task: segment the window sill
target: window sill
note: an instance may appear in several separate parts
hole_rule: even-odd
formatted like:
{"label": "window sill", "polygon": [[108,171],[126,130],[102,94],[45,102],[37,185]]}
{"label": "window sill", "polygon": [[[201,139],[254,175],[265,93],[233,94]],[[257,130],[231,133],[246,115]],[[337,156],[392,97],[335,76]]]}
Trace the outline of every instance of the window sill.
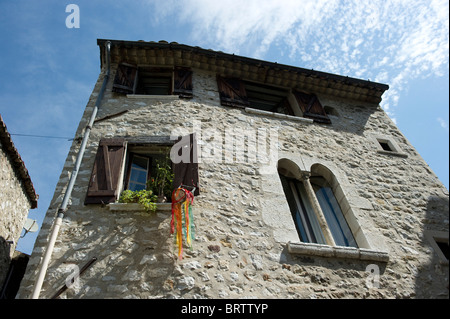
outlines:
{"label": "window sill", "polygon": [[[114,211],[145,211],[145,209],[141,204],[137,203],[111,203],[107,205],[109,209],[109,210]],[[157,211],[171,211],[171,203],[156,203],[157,207]]]}
{"label": "window sill", "polygon": [[311,124],[313,123],[313,120],[297,116],[294,116],[280,113],[265,111],[247,107],[243,110],[248,113],[253,114],[267,116],[273,117],[281,119],[293,120],[294,121],[306,123]]}
{"label": "window sill", "polygon": [[408,155],[404,153],[401,153],[393,151],[377,150],[378,153],[381,154],[395,156],[405,158],[409,157],[408,156]]}
{"label": "window sill", "polygon": [[378,251],[369,249],[348,247],[336,246],[331,246],[318,244],[306,243],[297,243],[289,242],[287,246],[289,253],[302,255],[334,258],[351,259],[379,262],[389,262],[389,256],[387,252]]}
{"label": "window sill", "polygon": [[177,100],[179,99],[179,95],[150,95],[132,94],[126,94],[127,98],[138,99],[142,99],[161,100],[166,100],[170,101]]}

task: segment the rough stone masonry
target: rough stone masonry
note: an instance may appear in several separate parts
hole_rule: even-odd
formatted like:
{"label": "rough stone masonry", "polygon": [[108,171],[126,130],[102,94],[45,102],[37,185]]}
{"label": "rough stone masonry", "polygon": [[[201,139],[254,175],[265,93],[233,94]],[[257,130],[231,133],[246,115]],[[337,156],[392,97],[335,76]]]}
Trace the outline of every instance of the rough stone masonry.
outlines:
{"label": "rough stone masonry", "polygon": [[[448,264],[433,239],[446,234],[448,248],[448,192],[424,161],[378,104],[322,92],[316,94],[322,105],[327,106],[332,124],[323,125],[301,117],[283,116],[221,105],[216,76],[218,72],[233,72],[236,62],[232,62],[228,70],[207,68],[208,55],[202,60],[184,57],[187,53],[168,48],[170,44],[156,43],[157,48],[147,47],[145,53],[140,50],[141,42],[128,42],[128,49],[113,41],[111,63],[112,79],[121,60],[131,60],[141,64],[175,66],[180,55],[191,62],[193,99],[183,99],[175,95],[123,95],[112,92],[112,80],[108,83],[97,118],[102,119],[94,124],[71,198],[71,202],[57,239],[40,297],[49,299],[65,282],[66,278],[95,256],[97,260],[61,298],[448,298]],[[144,136],[168,137],[177,132],[191,133],[195,130],[200,134],[198,146],[205,156],[199,164],[200,195],[194,199],[195,240],[192,249],[185,247],[183,260],[178,260],[170,230],[171,211],[162,205],[155,213],[116,204],[100,205],[83,205],[100,139],[107,137],[125,137],[131,140]],[[325,167],[332,173],[339,202],[359,246],[354,248],[301,243],[277,171],[277,166],[283,158],[295,163],[301,171],[310,171],[312,167]],[[18,297],[26,299],[30,296],[54,220],[69,180],[83,133],[101,86],[106,69],[104,65],[85,110],[34,248]],[[215,141],[232,131],[253,132],[258,129],[266,129],[268,142],[271,130],[277,133],[276,143],[277,157],[268,170],[266,163],[245,160],[225,161],[223,155],[208,161],[206,150]],[[396,152],[383,152],[377,143],[380,138],[390,141]]]}

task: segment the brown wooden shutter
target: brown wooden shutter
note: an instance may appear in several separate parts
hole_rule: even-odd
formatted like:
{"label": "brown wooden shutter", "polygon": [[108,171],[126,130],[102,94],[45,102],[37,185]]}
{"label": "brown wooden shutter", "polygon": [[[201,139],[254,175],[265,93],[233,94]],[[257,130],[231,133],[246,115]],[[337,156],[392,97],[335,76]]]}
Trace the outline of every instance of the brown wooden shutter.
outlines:
{"label": "brown wooden shutter", "polygon": [[331,122],[323,107],[317,97],[313,94],[308,94],[303,92],[297,91],[293,91],[295,97],[303,113],[304,117],[313,119],[316,122],[330,124]]}
{"label": "brown wooden shutter", "polygon": [[279,106],[282,112],[279,113],[282,113],[293,116],[295,115],[289,102],[287,98],[284,98],[281,102]]}
{"label": "brown wooden shutter", "polygon": [[197,187],[193,195],[199,195],[198,174],[197,140],[195,133],[179,138],[177,143],[173,147],[177,148],[178,155],[181,156],[182,149],[189,150],[189,159],[186,158],[187,161],[182,160],[178,163],[171,158],[174,163],[174,172],[173,189],[177,188],[181,185],[184,185],[192,187]]}
{"label": "brown wooden shutter", "polygon": [[114,92],[126,94],[134,94],[136,89],[137,81],[138,70],[136,65],[125,63],[121,63],[118,67],[115,77],[112,90]]}
{"label": "brown wooden shutter", "polygon": [[245,107],[249,106],[247,95],[244,84],[240,79],[236,78],[224,78],[217,75],[217,80],[220,97],[221,105],[225,106],[240,107]]}
{"label": "brown wooden shutter", "polygon": [[193,74],[192,70],[188,68],[176,67],[175,66],[174,73],[174,88],[173,93],[174,95],[178,95],[183,98],[192,98],[193,94],[192,75]]}
{"label": "brown wooden shutter", "polygon": [[104,204],[113,202],[117,199],[119,182],[124,161],[126,143],[123,138],[114,138],[110,139],[102,139],[99,144],[90,180],[87,194],[85,200],[85,204]]}

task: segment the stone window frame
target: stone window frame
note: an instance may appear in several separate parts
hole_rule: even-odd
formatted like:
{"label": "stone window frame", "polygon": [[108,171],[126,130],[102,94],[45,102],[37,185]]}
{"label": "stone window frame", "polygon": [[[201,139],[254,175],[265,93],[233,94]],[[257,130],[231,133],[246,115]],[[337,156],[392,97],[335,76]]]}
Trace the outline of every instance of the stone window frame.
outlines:
{"label": "stone window frame", "polygon": [[441,249],[438,245],[437,243],[440,242],[449,244],[449,233],[444,231],[425,230],[424,232],[424,236],[427,240],[438,257],[441,264],[445,265],[449,265],[449,261],[445,256]]}
{"label": "stone window frame", "polygon": [[[378,154],[390,155],[405,158],[409,157],[406,153],[402,152],[400,147],[393,137],[377,135],[373,136],[370,136],[370,140],[371,140]],[[387,144],[390,149],[391,150],[386,150],[381,146],[381,142]]]}
{"label": "stone window frame", "polygon": [[[315,159],[309,160],[305,158],[297,159],[293,158],[292,155],[284,158],[280,156],[280,160],[286,159],[296,165],[294,174],[300,177],[311,174],[311,169],[306,167],[311,167],[315,164],[319,164],[325,168],[334,176],[334,180],[330,181],[328,176],[324,176],[330,183],[341,208],[358,245],[358,248],[331,245],[327,244],[305,243],[300,241],[285,198],[278,172],[264,178],[272,183],[271,192],[276,191],[276,196],[267,198],[266,203],[270,205],[267,210],[263,211],[263,218],[265,222],[274,227],[275,240],[285,245],[289,253],[295,255],[304,255],[314,257],[337,258],[388,263],[389,259],[389,254],[386,250],[386,246],[383,241],[382,237],[371,233],[369,238],[363,231],[362,226],[355,213],[362,209],[369,210],[373,208],[371,204],[363,198],[359,197],[354,190],[350,190],[349,185],[342,180],[342,174],[336,174],[337,168],[330,163],[324,163]],[[275,209],[284,216],[271,216]],[[289,213],[283,212],[287,209]],[[292,236],[296,236],[294,241]],[[285,204],[285,208],[281,207]]]}

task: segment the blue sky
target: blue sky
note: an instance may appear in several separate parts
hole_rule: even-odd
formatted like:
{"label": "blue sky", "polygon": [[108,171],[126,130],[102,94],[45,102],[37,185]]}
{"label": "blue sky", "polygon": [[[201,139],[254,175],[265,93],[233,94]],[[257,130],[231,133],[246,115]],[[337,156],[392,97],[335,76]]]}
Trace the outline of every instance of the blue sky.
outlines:
{"label": "blue sky", "polygon": [[[409,141],[418,151],[448,189],[449,179],[449,2],[441,0],[341,0],[277,0],[273,1],[255,0],[123,1],[0,0],[0,112],[10,133],[50,136],[58,138],[44,138],[13,135],[13,140],[28,169],[37,192],[40,196],[37,209],[30,211],[29,217],[41,224],[51,199],[71,143],[67,138],[73,137],[100,70],[99,48],[96,44],[96,38],[155,41],[164,40],[306,68],[385,83],[391,87],[384,95],[381,105]],[[72,3],[80,7],[80,28],[66,28],[66,6]],[[29,233],[18,245],[17,249],[30,254],[37,234]]]}

